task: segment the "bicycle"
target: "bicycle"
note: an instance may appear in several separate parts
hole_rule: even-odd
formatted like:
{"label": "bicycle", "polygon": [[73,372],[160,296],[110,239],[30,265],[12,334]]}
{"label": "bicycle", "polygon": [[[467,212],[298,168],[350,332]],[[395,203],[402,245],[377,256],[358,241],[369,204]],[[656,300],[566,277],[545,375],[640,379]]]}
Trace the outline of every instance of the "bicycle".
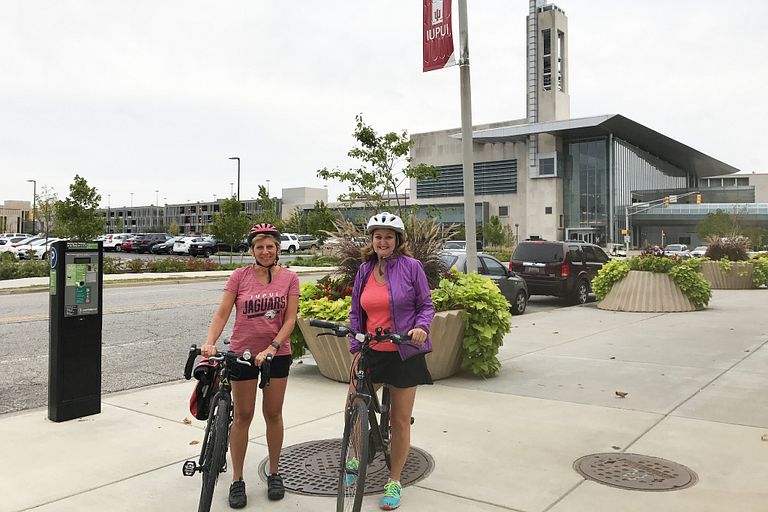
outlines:
{"label": "bicycle", "polygon": [[[337,512],[359,512],[362,503],[367,467],[375,458],[377,453],[383,454],[387,468],[391,470],[390,421],[391,394],[387,384],[382,384],[382,396],[380,402],[374,384],[369,377],[368,366],[368,355],[373,344],[386,341],[391,341],[398,344],[410,340],[410,336],[392,333],[385,329],[378,328],[375,333],[353,333],[347,326],[312,318],[309,325],[332,330],[318,335],[334,335],[338,337],[354,336],[361,344],[360,356],[354,373],[355,391],[348,395],[340,461],[340,470],[337,497]],[[415,421],[411,417],[411,425]]]}
{"label": "bicycle", "polygon": [[[225,351],[209,357],[209,361],[218,363],[215,367],[215,375],[211,382],[219,384],[213,396],[198,461],[188,460],[183,463],[182,474],[190,477],[199,471],[202,475],[202,486],[199,503],[198,512],[209,512],[218,475],[226,471],[226,454],[228,450],[228,438],[233,419],[232,391],[229,375],[233,364],[253,365],[251,351],[245,351],[242,355],[231,351]],[[194,343],[190,348],[184,371],[185,380],[190,380],[195,360],[202,352]],[[261,367],[261,376],[258,387],[262,389],[269,384],[271,356],[267,356]]]}

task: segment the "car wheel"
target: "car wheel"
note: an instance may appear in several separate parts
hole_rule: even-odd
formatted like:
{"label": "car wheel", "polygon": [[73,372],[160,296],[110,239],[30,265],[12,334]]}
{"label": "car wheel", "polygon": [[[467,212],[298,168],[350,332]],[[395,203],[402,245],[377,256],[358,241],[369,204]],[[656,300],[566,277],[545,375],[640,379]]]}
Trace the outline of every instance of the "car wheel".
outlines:
{"label": "car wheel", "polygon": [[528,300],[526,292],[524,290],[520,290],[517,295],[515,299],[514,303],[512,307],[512,314],[517,315],[523,314],[527,306],[527,300]]}
{"label": "car wheel", "polygon": [[311,246],[311,250],[317,250],[318,248],[318,246],[314,244]]}
{"label": "car wheel", "polygon": [[122,248],[120,244],[116,244],[118,245],[115,245],[114,250],[116,252],[121,252]]}
{"label": "car wheel", "polygon": [[211,254],[211,250],[209,249],[205,249],[204,253],[204,257],[207,258],[209,258]]}
{"label": "car wheel", "polygon": [[296,250],[294,246],[290,246],[288,249],[289,254],[293,254],[297,251]]}
{"label": "car wheel", "polygon": [[574,292],[573,300],[575,304],[584,304],[588,301],[589,289],[589,285],[586,280],[582,279],[578,281],[576,288]]}

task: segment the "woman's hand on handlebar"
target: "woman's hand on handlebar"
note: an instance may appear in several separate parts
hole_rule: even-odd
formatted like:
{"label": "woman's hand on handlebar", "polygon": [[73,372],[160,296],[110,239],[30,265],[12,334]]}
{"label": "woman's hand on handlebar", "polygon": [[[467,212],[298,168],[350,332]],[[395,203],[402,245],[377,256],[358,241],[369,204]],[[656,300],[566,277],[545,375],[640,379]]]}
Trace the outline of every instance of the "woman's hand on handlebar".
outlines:
{"label": "woman's hand on handlebar", "polygon": [[273,348],[269,347],[263,351],[258,353],[255,358],[255,366],[261,367],[262,363],[265,361],[268,356],[273,357],[275,356],[277,351]]}
{"label": "woman's hand on handlebar", "polygon": [[202,356],[207,357],[215,356],[218,352],[215,344],[206,344],[208,343],[204,344],[200,347],[200,352]]}
{"label": "woman's hand on handlebar", "polygon": [[427,333],[422,329],[417,327],[418,328],[411,329],[407,334],[411,337],[410,341],[415,344],[421,344],[425,342],[427,337]]}

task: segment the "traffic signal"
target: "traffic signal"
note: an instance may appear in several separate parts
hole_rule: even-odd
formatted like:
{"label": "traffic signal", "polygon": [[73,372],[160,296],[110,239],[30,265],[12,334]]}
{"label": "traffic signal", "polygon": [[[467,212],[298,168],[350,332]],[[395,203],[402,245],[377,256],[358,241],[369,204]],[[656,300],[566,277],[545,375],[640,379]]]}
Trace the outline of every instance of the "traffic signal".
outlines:
{"label": "traffic signal", "polygon": [[670,202],[669,196],[665,196],[663,200],[663,207],[665,208],[669,206]]}
{"label": "traffic signal", "polygon": [[701,204],[701,194],[696,194],[695,198],[696,202],[696,204]]}

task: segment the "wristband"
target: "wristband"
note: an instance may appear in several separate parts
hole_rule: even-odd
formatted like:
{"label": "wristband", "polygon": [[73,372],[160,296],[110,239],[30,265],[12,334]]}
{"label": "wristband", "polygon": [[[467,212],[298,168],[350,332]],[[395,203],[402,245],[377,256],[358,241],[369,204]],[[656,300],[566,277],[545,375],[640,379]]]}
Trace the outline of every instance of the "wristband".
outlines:
{"label": "wristband", "polygon": [[276,349],[276,351],[279,351],[281,347],[282,343],[277,340],[273,340],[273,341],[271,344],[272,347]]}

